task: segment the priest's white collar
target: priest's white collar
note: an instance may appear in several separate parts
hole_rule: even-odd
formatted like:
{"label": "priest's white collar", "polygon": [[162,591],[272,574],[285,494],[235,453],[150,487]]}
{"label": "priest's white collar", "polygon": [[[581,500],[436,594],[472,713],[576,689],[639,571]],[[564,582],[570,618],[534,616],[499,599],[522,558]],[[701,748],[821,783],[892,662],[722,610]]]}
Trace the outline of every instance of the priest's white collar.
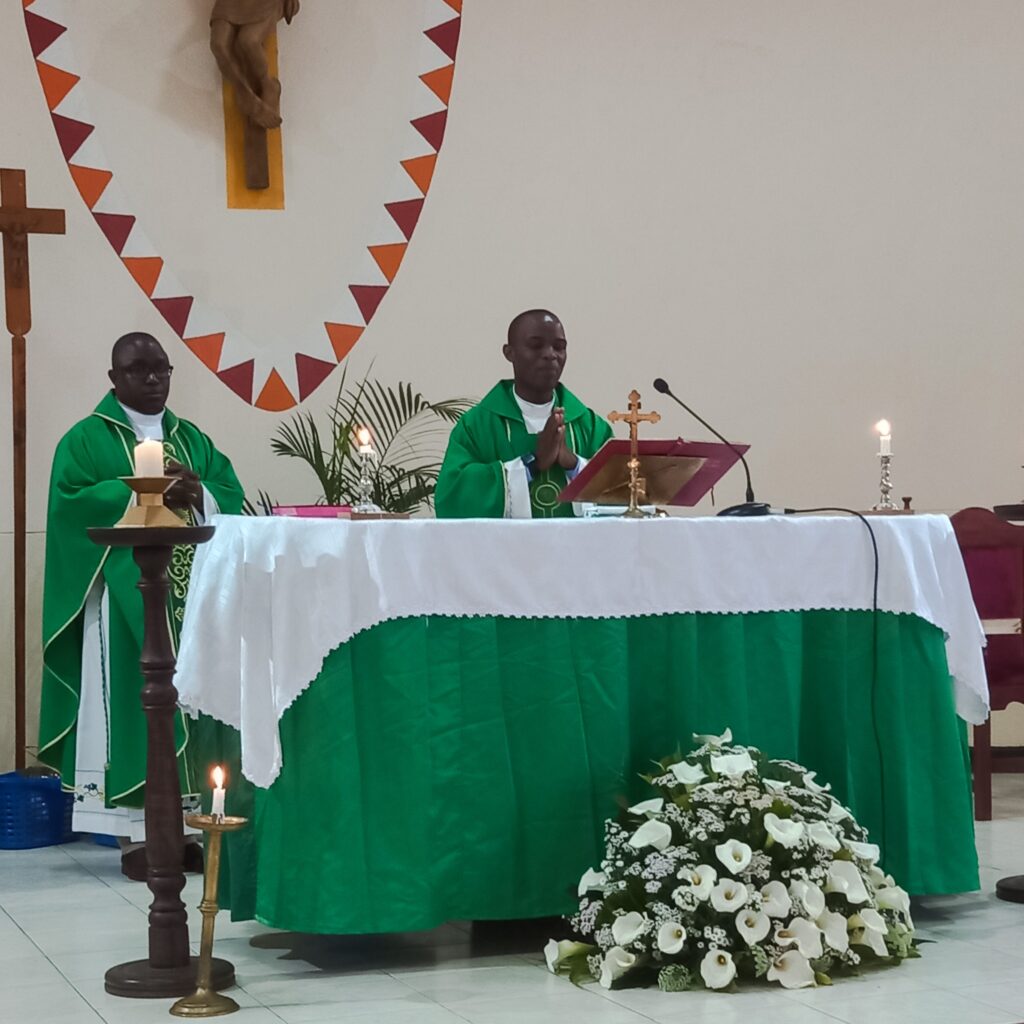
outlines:
{"label": "priest's white collar", "polygon": [[145,414],[131,408],[119,402],[123,410],[136,434],[137,438],[141,440],[163,440],[163,422],[164,409],[155,414]]}

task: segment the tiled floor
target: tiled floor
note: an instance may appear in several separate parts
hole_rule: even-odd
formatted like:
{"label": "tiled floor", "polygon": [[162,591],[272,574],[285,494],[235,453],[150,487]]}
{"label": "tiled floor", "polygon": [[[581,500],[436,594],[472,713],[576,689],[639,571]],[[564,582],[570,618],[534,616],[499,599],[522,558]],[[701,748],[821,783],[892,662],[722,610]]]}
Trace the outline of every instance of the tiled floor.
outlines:
{"label": "tiled floor", "polygon": [[[691,993],[667,994],[649,990],[606,992],[594,984],[581,990],[546,972],[540,952],[551,925],[542,923],[518,928],[451,924],[430,933],[368,937],[323,937],[271,931],[258,924],[218,921],[218,953],[234,961],[240,985],[231,993],[244,1009],[230,1020],[245,1024],[353,1021],[357,1024],[562,1024],[711,1024],[826,1024],[830,1021],[885,1024],[1015,1024],[1024,1020],[1024,907],[995,900],[994,881],[1007,873],[1024,873],[1024,775],[996,777],[996,821],[978,826],[983,892],[919,901],[914,912],[921,936],[935,941],[923,948],[923,958],[895,969],[837,982],[834,987],[789,993],[763,988],[738,994]],[[132,1001],[106,995],[102,975],[108,966],[145,955],[147,887],[121,878],[117,851],[82,842],[43,850],[0,853],[0,1021],[4,1024],[142,1024],[169,1019],[168,1002]],[[198,938],[199,879],[193,876],[186,891],[194,937]]]}

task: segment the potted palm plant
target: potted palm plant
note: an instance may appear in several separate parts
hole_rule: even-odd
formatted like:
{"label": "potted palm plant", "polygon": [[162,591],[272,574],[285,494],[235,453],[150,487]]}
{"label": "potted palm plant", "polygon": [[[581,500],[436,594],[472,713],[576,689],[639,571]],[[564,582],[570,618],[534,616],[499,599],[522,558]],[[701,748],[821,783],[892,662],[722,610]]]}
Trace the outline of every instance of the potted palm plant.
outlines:
{"label": "potted palm plant", "polygon": [[362,470],[357,432],[364,427],[369,429],[376,455],[371,471],[371,500],[387,513],[414,513],[431,507],[449,429],[473,403],[473,399],[455,398],[431,402],[405,382],[391,388],[368,376],[358,383],[349,384],[343,371],[337,395],[327,414],[327,423],[323,431],[310,412],[301,412],[282,425],[270,443],[275,455],[300,459],[310,467],[321,489],[318,505],[334,507],[352,506],[357,500]]}

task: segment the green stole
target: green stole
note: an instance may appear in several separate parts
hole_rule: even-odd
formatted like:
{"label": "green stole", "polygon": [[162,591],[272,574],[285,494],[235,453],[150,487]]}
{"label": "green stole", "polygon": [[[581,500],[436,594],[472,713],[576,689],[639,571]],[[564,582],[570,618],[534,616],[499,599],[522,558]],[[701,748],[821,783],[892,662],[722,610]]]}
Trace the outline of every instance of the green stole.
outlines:
{"label": "green stole", "polygon": [[[110,391],[89,416],[74,426],[59,442],[53,461],[48,505],[43,605],[43,668],[38,759],[59,771],[68,789],[75,774],[76,729],[80,694],[84,609],[87,596],[101,573],[108,594],[109,614],[107,628],[110,675],[106,682],[109,746],[105,794],[107,805],[139,807],[143,805],[146,750],[146,723],[139,697],[141,678],[139,664],[142,642],[142,600],[137,588],[139,573],[130,549],[103,548],[92,543],[85,532],[89,526],[114,526],[132,502],[132,492],[120,478],[133,474],[136,436],[123,408]],[[165,409],[163,424],[165,454],[196,472],[224,514],[240,513],[244,494],[229,461],[198,428]],[[180,545],[173,550],[168,621],[176,650],[195,548]],[[195,790],[184,756],[188,729],[181,713],[176,716],[176,739],[183,792]]]}
{"label": "green stole", "polygon": [[[463,415],[452,431],[435,492],[436,515],[440,518],[501,518],[507,514],[508,499],[504,463],[535,452],[537,435],[529,433],[513,394],[513,381],[503,379],[479,403]],[[554,404],[565,409],[566,443],[571,450],[589,460],[612,435],[609,424],[585,405],[560,383],[556,388]],[[542,472],[535,471],[530,486],[532,518],[571,517],[575,514],[571,503],[561,503],[556,499],[566,484],[566,471],[556,465]]]}

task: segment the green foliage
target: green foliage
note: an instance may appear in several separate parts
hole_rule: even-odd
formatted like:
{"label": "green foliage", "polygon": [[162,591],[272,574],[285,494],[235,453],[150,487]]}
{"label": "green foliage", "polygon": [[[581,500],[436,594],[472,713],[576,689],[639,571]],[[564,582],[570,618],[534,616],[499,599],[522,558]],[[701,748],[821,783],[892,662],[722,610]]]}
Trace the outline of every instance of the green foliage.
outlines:
{"label": "green foliage", "polygon": [[310,467],[322,489],[319,501],[329,505],[356,504],[361,470],[355,431],[362,426],[369,427],[379,459],[372,472],[372,500],[386,512],[414,512],[431,505],[449,429],[473,403],[471,399],[457,398],[431,402],[405,382],[391,388],[368,376],[356,384],[347,384],[347,372],[343,372],[335,400],[327,413],[327,423],[323,430],[310,412],[299,413],[280,427],[270,446],[276,455],[300,459]]}

